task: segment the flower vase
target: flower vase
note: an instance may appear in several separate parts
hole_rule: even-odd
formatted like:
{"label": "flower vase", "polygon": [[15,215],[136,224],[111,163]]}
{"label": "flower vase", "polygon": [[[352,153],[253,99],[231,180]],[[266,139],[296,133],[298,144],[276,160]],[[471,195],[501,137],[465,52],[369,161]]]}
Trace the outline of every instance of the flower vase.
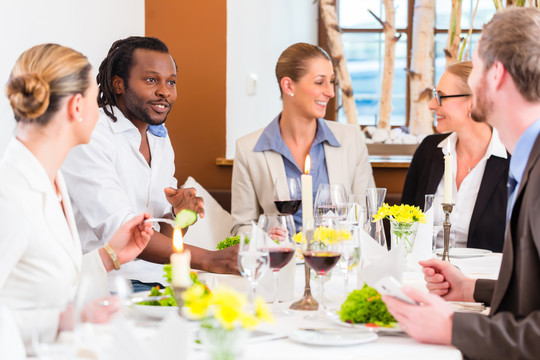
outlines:
{"label": "flower vase", "polygon": [[407,256],[412,252],[418,227],[418,222],[410,223],[405,223],[390,221],[392,249],[394,246],[401,247],[404,256],[404,261],[406,270],[408,269],[407,264]]}
{"label": "flower vase", "polygon": [[206,352],[208,360],[237,360],[242,358],[247,339],[248,333],[245,329],[241,328],[226,329],[219,326],[217,327],[201,327],[200,331],[202,344]]}

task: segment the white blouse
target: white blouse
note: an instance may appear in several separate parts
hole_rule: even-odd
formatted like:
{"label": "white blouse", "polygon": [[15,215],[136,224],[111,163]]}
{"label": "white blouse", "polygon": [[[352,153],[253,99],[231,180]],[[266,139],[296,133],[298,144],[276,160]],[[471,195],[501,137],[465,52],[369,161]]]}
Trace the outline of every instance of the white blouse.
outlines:
{"label": "white blouse", "polygon": [[[454,207],[450,217],[451,226],[450,239],[450,247],[467,247],[467,241],[470,222],[482,180],[487,161],[491,155],[507,159],[507,153],[505,148],[499,138],[497,130],[493,128],[492,135],[488,147],[484,156],[466,176],[463,180],[458,191],[455,178],[453,180],[453,199]],[[447,143],[450,142],[451,154],[456,155],[456,145],[458,137],[456,133],[452,133],[437,145],[446,156]],[[443,196],[444,192],[444,176],[437,187],[436,195]],[[441,230],[437,236],[436,247],[443,248],[443,231]],[[457,156],[454,156],[453,171],[457,175]]]}

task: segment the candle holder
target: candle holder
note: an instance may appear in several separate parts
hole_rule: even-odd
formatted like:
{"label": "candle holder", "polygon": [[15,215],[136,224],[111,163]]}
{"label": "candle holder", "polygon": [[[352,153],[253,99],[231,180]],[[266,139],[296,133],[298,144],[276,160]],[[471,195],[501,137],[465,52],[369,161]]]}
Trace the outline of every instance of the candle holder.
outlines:
{"label": "candle holder", "polygon": [[[318,302],[314,299],[311,293],[310,285],[310,281],[311,269],[307,264],[304,258],[305,276],[305,284],[304,293],[303,297],[299,300],[295,302],[290,305],[290,309],[294,310],[311,311],[317,310],[319,306]],[[307,236],[313,237],[313,230],[305,230],[306,243],[307,245]]]}
{"label": "candle holder", "polygon": [[171,285],[171,286],[173,290],[173,295],[177,303],[178,307],[178,313],[181,317],[185,317],[182,311],[183,305],[184,304],[183,295],[188,288],[189,287],[183,286]]}
{"label": "candle holder", "polygon": [[453,203],[442,203],[441,205],[443,209],[445,215],[445,219],[443,223],[443,249],[442,260],[450,262],[449,252],[450,234],[451,223],[450,222],[450,215],[453,209],[454,205]]}

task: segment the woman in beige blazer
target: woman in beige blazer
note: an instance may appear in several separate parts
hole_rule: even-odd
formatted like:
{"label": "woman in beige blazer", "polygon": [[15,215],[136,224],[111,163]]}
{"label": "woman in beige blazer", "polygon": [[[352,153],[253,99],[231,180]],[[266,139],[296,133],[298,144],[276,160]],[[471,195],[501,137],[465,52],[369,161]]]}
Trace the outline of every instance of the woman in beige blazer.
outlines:
{"label": "woman in beige blazer", "polygon": [[[68,194],[59,168],[69,151],[76,145],[88,142],[98,118],[97,85],[86,57],[72,49],[53,44],[44,44],[32,48],[23,53],[15,64],[5,90],[17,122],[15,133],[0,162],[0,225],[4,234],[0,239],[0,303],[11,309],[28,349],[33,330],[52,338],[61,330],[73,325],[67,320],[72,316],[66,307],[73,298],[81,272],[88,273],[104,288],[95,290],[106,293],[106,273],[135,258],[144,248],[152,235],[151,223],[142,223],[147,214],[140,214],[122,226],[104,247],[83,256]],[[114,309],[103,306],[97,315],[106,319]],[[34,329],[37,318],[42,328]]]}
{"label": "woman in beige blazer", "polygon": [[[346,125],[324,120],[328,101],[334,97],[334,73],[331,60],[327,53],[317,46],[304,43],[290,45],[281,55],[276,66],[276,75],[280,88],[283,105],[283,110],[267,127],[237,140],[232,179],[232,198],[233,234],[247,231],[252,220],[256,221],[261,213],[277,213],[273,198],[273,190],[276,179],[280,177],[300,177],[304,169],[304,164],[307,154],[312,158],[311,172],[314,182],[314,197],[319,183],[330,183],[343,184],[348,193],[361,196],[365,194],[365,188],[375,186],[366,146],[358,126]],[[301,224],[301,209],[295,215],[295,222],[298,229]]]}

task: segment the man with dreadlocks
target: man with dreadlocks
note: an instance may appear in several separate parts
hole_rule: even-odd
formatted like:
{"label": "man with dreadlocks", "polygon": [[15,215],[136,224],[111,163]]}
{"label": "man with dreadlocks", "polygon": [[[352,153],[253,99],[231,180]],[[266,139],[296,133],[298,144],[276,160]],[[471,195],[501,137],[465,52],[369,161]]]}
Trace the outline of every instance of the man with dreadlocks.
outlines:
{"label": "man with dreadlocks", "polygon": [[[176,85],[177,67],[165,44],[156,38],[146,37],[130,37],[115,42],[100,66],[98,73],[100,117],[89,144],[74,149],[69,155],[62,169],[67,182],[84,251],[89,251],[104,244],[119,226],[141,212],[150,212],[153,217],[170,217],[184,208],[193,209],[202,218],[204,214],[202,198],[197,197],[194,189],[176,189],[177,182],[174,176],[174,153],[164,123],[177,97]],[[155,231],[147,247],[136,260],[124,265],[120,271],[127,278],[132,279],[135,290],[146,290],[162,281],[162,267],[158,264],[169,263],[172,250],[172,228],[162,224],[159,231]],[[192,268],[221,273],[237,273],[237,247],[219,251],[211,251],[187,245],[192,253]]]}

